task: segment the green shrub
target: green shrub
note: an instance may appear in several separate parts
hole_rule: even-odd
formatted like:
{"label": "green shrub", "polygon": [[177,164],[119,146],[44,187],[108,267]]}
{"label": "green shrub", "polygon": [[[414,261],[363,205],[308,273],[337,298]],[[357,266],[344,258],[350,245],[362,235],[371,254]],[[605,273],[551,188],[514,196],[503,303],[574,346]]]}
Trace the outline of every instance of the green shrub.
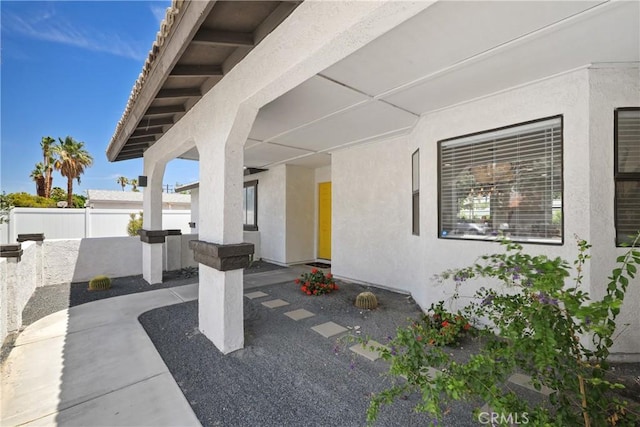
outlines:
{"label": "green shrub", "polygon": [[[484,319],[486,325],[476,325],[481,347],[464,362],[455,361],[450,353],[428,342],[438,337],[438,330],[431,328],[417,330],[415,325],[398,329],[397,334],[385,348],[380,349],[383,358],[391,362],[390,374],[404,376],[407,381],[375,395],[372,399],[367,418],[371,424],[376,419],[380,406],[412,392],[417,392],[420,398],[416,410],[430,413],[439,422],[452,401],[461,400],[486,403],[494,414],[526,414],[528,424],[536,426],[640,426],[640,413],[636,405],[623,400],[615,391],[624,387],[609,380],[609,365],[607,360],[616,329],[615,319],[619,313],[630,279],[634,278],[640,261],[640,250],[634,249],[619,257],[600,300],[593,300],[582,286],[583,271],[589,258],[587,241],[580,240],[573,271],[569,263],[559,258],[551,259],[543,255],[533,256],[523,253],[521,245],[505,242],[506,252],[482,257],[481,261],[467,268],[445,272],[439,278],[456,282],[454,299],[458,297],[458,291],[467,281],[488,279],[494,284],[497,279],[504,287],[481,288],[476,294],[477,300],[461,310],[468,319]],[[515,371],[530,375],[534,387],[539,390],[544,386],[552,390],[547,403],[530,404],[518,397],[511,389],[502,386]],[[429,367],[438,368],[438,374],[426,375]],[[499,425],[510,425],[507,417],[504,422]]]}
{"label": "green shrub", "polygon": [[142,229],[143,223],[143,212],[139,212],[138,217],[135,213],[130,214],[130,219],[127,226],[127,232],[129,236],[137,236],[140,229]]}
{"label": "green shrub", "polygon": [[111,279],[104,275],[96,276],[89,281],[89,285],[88,289],[92,291],[101,290],[107,290],[111,288]]}

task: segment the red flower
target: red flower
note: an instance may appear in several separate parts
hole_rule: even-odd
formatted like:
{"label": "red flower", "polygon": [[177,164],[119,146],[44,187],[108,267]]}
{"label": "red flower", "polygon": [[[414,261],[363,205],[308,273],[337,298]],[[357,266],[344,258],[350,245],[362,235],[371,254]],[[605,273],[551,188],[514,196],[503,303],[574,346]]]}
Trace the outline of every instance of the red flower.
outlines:
{"label": "red flower", "polygon": [[444,320],[446,321],[442,322],[442,327],[447,327],[449,325],[448,321]]}
{"label": "red flower", "polygon": [[331,279],[333,277],[331,273],[329,273],[326,275],[327,279]]}
{"label": "red flower", "polygon": [[304,293],[305,292],[309,289],[305,286],[302,286],[301,289]]}
{"label": "red flower", "polygon": [[300,279],[298,278],[297,277],[294,281],[295,284],[299,284],[300,283]]}
{"label": "red flower", "polygon": [[463,328],[465,329],[463,330],[469,330],[471,326],[468,322],[467,324],[465,324]]}
{"label": "red flower", "polygon": [[416,338],[416,339],[418,342],[422,341],[422,336],[418,335]]}
{"label": "red flower", "polygon": [[315,274],[319,272],[318,271],[316,268],[314,268],[311,270],[311,274]]}
{"label": "red flower", "polygon": [[311,291],[308,290],[306,291],[307,295],[311,295],[312,294]]}
{"label": "red flower", "polygon": [[334,285],[334,290],[338,290],[339,289],[337,285]]}
{"label": "red flower", "polygon": [[317,292],[319,291],[315,290],[313,292],[314,295],[317,295]]}

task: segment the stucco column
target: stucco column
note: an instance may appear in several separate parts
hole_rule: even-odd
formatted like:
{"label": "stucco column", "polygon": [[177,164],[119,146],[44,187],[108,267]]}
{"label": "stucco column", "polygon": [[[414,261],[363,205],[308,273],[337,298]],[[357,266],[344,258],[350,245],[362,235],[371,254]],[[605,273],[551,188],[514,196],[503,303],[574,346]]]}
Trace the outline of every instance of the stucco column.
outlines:
{"label": "stucco column", "polygon": [[242,199],[243,179],[243,147],[256,115],[256,109],[243,108],[234,111],[228,101],[219,103],[215,110],[215,117],[209,125],[210,132],[196,141],[200,157],[199,222],[199,243],[192,246],[196,260],[200,262],[199,275],[199,330],[212,341],[220,351],[226,354],[242,348],[244,344],[243,309],[243,261],[248,262],[248,253],[253,251],[252,245],[243,245]]}
{"label": "stucco column", "polygon": [[143,267],[142,271],[144,280],[151,284],[155,284],[162,283],[163,261],[163,249],[162,244],[165,240],[162,228],[162,183],[166,162],[151,159],[150,157],[145,156],[144,161],[144,172],[147,177],[147,186],[143,191],[143,229],[139,231],[140,236],[142,243],[142,257]]}

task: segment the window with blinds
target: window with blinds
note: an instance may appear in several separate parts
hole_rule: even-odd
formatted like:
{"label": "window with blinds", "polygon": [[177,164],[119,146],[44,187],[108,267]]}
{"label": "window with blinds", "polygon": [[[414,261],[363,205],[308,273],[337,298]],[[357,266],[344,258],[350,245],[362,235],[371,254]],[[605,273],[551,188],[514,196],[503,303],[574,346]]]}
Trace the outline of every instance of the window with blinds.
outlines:
{"label": "window with blinds", "polygon": [[562,203],[563,199],[563,155],[562,116],[557,116],[475,134],[439,141],[439,238],[451,239],[495,240],[505,237],[516,241],[561,244],[563,237]]}
{"label": "window with blinds", "polygon": [[634,238],[640,231],[640,108],[620,108],[615,111],[614,118],[615,194],[615,209],[616,241],[617,245],[633,243]]}

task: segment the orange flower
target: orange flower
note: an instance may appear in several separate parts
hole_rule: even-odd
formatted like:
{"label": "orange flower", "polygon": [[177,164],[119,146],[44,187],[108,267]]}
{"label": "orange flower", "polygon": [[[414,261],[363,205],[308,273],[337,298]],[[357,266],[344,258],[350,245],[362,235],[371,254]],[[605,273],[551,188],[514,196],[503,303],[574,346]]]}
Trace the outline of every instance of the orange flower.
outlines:
{"label": "orange flower", "polygon": [[432,345],[436,342],[435,341],[434,339],[430,339],[428,343]]}
{"label": "orange flower", "polygon": [[307,295],[311,295],[312,294],[311,291],[308,290],[306,291]]}
{"label": "orange flower", "polygon": [[422,336],[418,335],[416,338],[417,341],[420,342],[422,341]]}
{"label": "orange flower", "polygon": [[319,272],[318,271],[316,268],[314,268],[311,270],[311,274],[315,274]]}
{"label": "orange flower", "polygon": [[334,285],[334,290],[338,290],[339,289],[337,285]]}
{"label": "orange flower", "polygon": [[467,324],[465,324],[463,328],[465,329],[463,330],[469,330],[471,326],[468,322]]}
{"label": "orange flower", "polygon": [[331,279],[333,277],[331,273],[329,273],[326,275],[327,279]]}
{"label": "orange flower", "polygon": [[294,281],[295,284],[299,284],[300,283],[300,279],[298,278],[297,277]]}
{"label": "orange flower", "polygon": [[447,327],[449,325],[448,321],[444,320],[446,321],[443,321],[441,325],[443,326],[441,327]]}

